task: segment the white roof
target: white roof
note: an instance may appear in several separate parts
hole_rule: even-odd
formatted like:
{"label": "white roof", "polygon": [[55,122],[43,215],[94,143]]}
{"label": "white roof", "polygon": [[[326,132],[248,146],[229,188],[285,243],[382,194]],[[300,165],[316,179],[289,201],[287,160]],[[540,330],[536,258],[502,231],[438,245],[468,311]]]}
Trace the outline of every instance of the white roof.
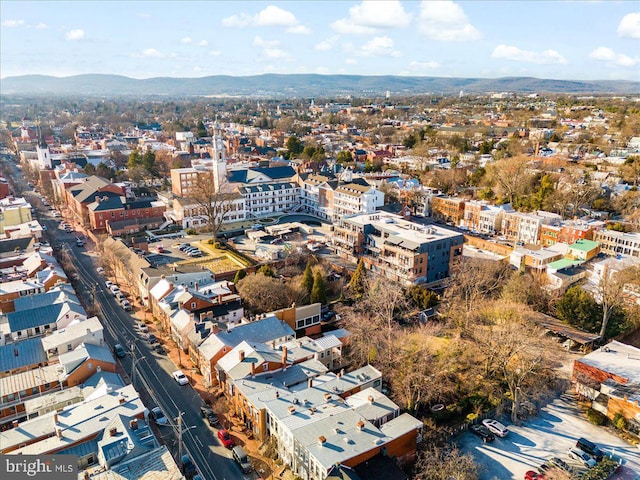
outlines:
{"label": "white roof", "polygon": [[576,361],[584,364],[615,375],[628,380],[628,383],[640,383],[640,349],[614,340],[605,346],[594,351],[586,355],[582,358]]}
{"label": "white roof", "polygon": [[86,337],[93,336],[99,339],[98,344],[102,343],[103,337],[102,333],[103,327],[101,323],[97,317],[90,318],[70,325],[65,328],[53,331],[49,335],[42,337],[42,346],[46,351],[68,343],[80,337],[84,337],[83,342],[93,343]]}

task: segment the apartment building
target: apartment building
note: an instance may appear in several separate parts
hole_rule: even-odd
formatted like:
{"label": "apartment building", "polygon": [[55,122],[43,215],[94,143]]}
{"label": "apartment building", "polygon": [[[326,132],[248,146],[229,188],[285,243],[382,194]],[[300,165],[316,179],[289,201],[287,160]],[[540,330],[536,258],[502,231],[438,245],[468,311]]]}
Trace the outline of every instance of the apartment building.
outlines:
{"label": "apartment building", "polygon": [[501,228],[503,215],[507,212],[514,212],[513,208],[509,205],[502,205],[498,206],[492,205],[485,201],[465,201],[463,219],[459,225],[465,227],[471,231],[483,234],[492,235],[499,234]]}
{"label": "apartment building", "polygon": [[171,182],[172,192],[179,197],[191,197],[197,190],[197,186],[204,182],[213,183],[213,169],[188,167],[188,168],[171,169]]}
{"label": "apartment building", "polygon": [[335,225],[332,241],[337,253],[346,258],[363,257],[366,268],[380,275],[406,284],[415,283],[434,283],[449,276],[450,265],[454,258],[462,254],[463,234],[437,226],[423,226],[404,219],[401,216],[385,212],[379,212],[371,215],[356,215],[339,219]]}
{"label": "apartment building", "polygon": [[541,227],[543,225],[561,224],[562,216],[553,213],[541,211],[531,213],[513,212],[505,213],[503,216],[501,230],[508,240],[516,243],[531,244],[536,245],[540,243]]}
{"label": "apartment building", "polygon": [[633,233],[628,233],[605,229],[605,230],[596,231],[594,235],[594,240],[600,243],[600,247],[602,252],[608,255],[614,256],[621,255],[637,257],[640,257],[640,233],[632,232]]}
{"label": "apartment building", "polygon": [[7,197],[0,199],[0,236],[4,236],[6,230],[18,225],[28,223],[32,221],[31,210],[31,205],[23,198],[18,198],[7,196]]}
{"label": "apartment building", "polygon": [[430,204],[430,216],[437,221],[445,223],[451,223],[454,225],[459,225],[464,220],[465,202],[463,199],[457,197],[437,196],[432,196]]}

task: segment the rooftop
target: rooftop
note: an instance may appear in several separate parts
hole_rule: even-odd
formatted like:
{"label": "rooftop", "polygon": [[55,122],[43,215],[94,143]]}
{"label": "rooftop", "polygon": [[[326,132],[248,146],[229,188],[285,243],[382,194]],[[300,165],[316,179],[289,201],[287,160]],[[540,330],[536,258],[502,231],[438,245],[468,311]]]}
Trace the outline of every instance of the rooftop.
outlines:
{"label": "rooftop", "polygon": [[640,383],[640,349],[614,340],[606,345],[586,355],[582,358],[576,361],[595,368],[605,372],[611,373],[628,380],[628,383]]}

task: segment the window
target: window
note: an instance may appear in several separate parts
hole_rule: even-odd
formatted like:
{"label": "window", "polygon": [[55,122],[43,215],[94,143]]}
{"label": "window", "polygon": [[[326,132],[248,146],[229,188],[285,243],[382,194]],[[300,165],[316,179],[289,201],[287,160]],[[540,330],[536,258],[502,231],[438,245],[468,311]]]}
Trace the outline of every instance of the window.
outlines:
{"label": "window", "polygon": [[269,367],[268,363],[264,363],[266,364],[263,364],[263,370],[266,371],[268,370],[268,365]]}
{"label": "window", "polygon": [[191,304],[191,308],[196,308],[196,302],[192,302]]}

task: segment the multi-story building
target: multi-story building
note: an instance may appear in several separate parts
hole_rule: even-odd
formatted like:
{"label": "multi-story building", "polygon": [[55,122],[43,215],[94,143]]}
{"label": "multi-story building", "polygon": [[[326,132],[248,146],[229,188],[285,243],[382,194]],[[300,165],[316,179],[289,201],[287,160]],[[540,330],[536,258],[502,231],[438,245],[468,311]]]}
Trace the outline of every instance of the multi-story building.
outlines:
{"label": "multi-story building", "polygon": [[602,252],[608,255],[614,256],[621,255],[640,257],[640,233],[627,233],[610,230],[602,230],[596,231],[594,235],[594,240],[600,243],[600,247]]}
{"label": "multi-story building", "polygon": [[[117,234],[114,229],[120,230],[122,226],[129,232],[136,232],[145,228],[158,228],[164,221],[164,214],[166,207],[163,202],[153,199],[142,199],[129,201],[123,196],[98,196],[87,206],[89,225],[91,229],[100,232],[111,230],[113,234]],[[122,222],[128,225],[116,225]]]}
{"label": "multi-story building", "polygon": [[0,199],[0,236],[5,235],[5,230],[9,227],[27,223],[32,221],[31,206],[24,198],[7,197]]}
{"label": "multi-story building", "polygon": [[568,244],[572,244],[582,239],[587,240],[593,240],[595,231],[600,229],[604,226],[604,222],[598,221],[567,220],[557,224],[542,224],[540,230],[540,245],[547,246],[560,242]]}
{"label": "multi-story building", "polygon": [[562,219],[561,216],[553,213],[541,211],[532,213],[510,212],[503,215],[501,232],[512,242],[536,245],[540,243],[541,225],[559,224]]}
{"label": "multi-story building", "polygon": [[457,197],[433,196],[430,203],[430,216],[436,220],[441,222],[450,223],[454,225],[458,225],[463,221],[465,213],[465,201],[462,199]]}
{"label": "multi-story building", "polygon": [[171,169],[171,180],[172,192],[177,196],[190,198],[193,194],[197,192],[197,186],[203,182],[213,183],[213,169],[188,167],[188,168]]}
{"label": "multi-story building", "polygon": [[379,212],[371,215],[357,215],[338,219],[333,234],[333,245],[337,252],[346,258],[363,257],[366,268],[382,276],[404,283],[432,283],[448,277],[451,263],[455,257],[462,254],[463,234],[436,226],[424,226],[406,220],[400,216],[385,212]]}
{"label": "multi-story building", "polygon": [[485,201],[466,201],[464,208],[464,216],[460,226],[467,227],[470,231],[484,234],[493,235],[498,234],[501,228],[503,216],[505,212],[514,212],[510,205],[502,205],[498,206],[492,205]]}

